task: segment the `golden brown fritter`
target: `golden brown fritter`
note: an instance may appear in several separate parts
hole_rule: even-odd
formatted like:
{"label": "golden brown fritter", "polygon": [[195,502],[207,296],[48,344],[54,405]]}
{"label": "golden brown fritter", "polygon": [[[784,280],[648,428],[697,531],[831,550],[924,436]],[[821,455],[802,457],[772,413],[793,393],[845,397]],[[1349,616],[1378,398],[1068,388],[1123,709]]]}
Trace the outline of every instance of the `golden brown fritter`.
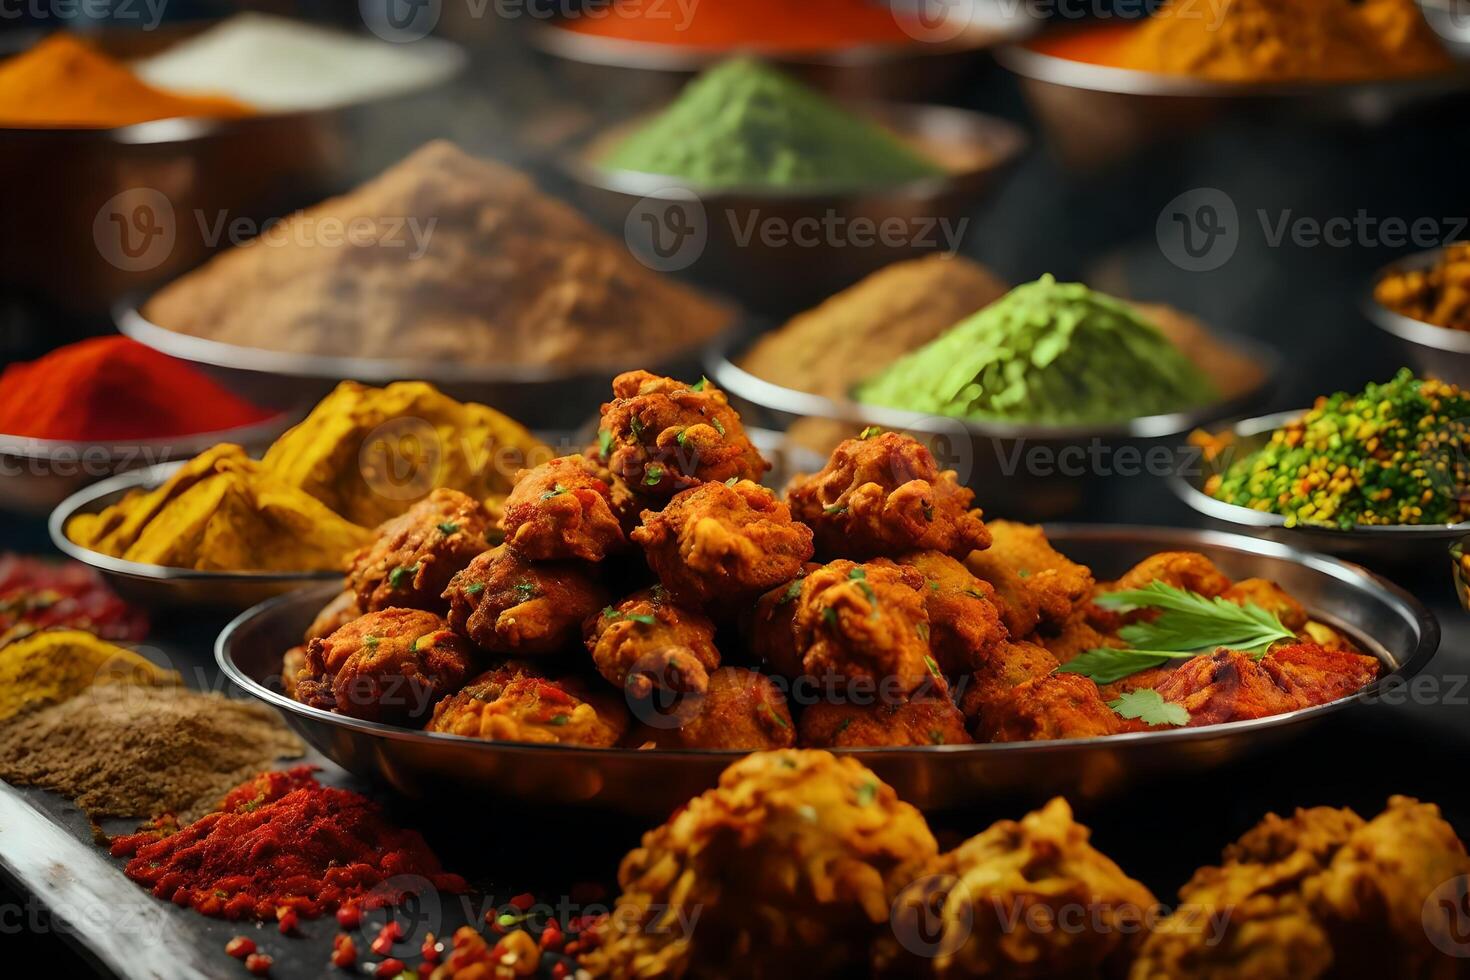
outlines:
{"label": "golden brown fritter", "polygon": [[502,668],[473,679],[463,690],[442,700],[435,708],[426,730],[488,740],[610,747],[618,743],[631,722],[627,709],[615,692],[593,689],[579,678],[550,679],[534,675],[534,670],[508,671]]}
{"label": "golden brown fritter", "polygon": [[375,540],[350,558],[347,585],[356,595],[360,609],[371,611],[389,608],[418,608],[442,614],[448,607],[442,595],[452,577],[490,547],[487,538],[493,526],[492,517],[480,502],[456,490],[440,488],[402,514],[379,526]]}
{"label": "golden brown fritter", "polygon": [[793,579],[813,555],[812,530],[792,519],[789,508],[765,488],[748,480],[730,485],[710,482],[675,495],[661,512],[645,511],[642,526],[631,535],[642,548],[650,567],[675,601],[696,608],[716,605],[727,608],[745,604],[766,591]]}
{"label": "golden brown fritter", "polygon": [[751,652],[770,674],[792,681],[804,674],[801,652],[797,649],[794,622],[803,581],[808,573],[822,566],[808,563],[796,578],[765,593],[755,603],[748,617],[742,622]]}
{"label": "golden brown fritter", "polygon": [[999,980],[1032,980],[1118,976],[1127,968],[1158,905],[1151,892],[1089,843],[1090,831],[1075,821],[1066,800],[1057,798],[1018,821],[1001,821],[918,870],[894,892],[893,927],[873,947],[876,976],[984,977]]}
{"label": "golden brown fritter", "polygon": [[754,671],[735,667],[724,667],[710,673],[708,687],[682,725],[675,726],[672,719],[662,719],[659,724],[641,723],[628,738],[628,744],[637,748],[677,749],[729,749],[751,751],[790,748],[796,744],[796,730],[785,696],[773,680]]}
{"label": "golden brown fritter", "polygon": [[1276,615],[1285,627],[1295,632],[1305,628],[1309,617],[1304,607],[1275,582],[1258,578],[1240,580],[1221,593],[1221,598],[1243,606],[1252,603]]}
{"label": "golden brown fritter", "polygon": [[936,551],[913,552],[898,559],[899,564],[914,568],[925,577],[924,598],[930,624],[930,643],[934,657],[942,672],[950,677],[962,675],[980,668],[1007,639],[1008,633],[1000,618],[993,587],[975,578],[963,564],[955,559]]}
{"label": "golden brown fritter", "polygon": [[1156,688],[1165,700],[1183,705],[1191,714],[1191,727],[1270,716],[1338,699],[1365,686],[1377,677],[1381,666],[1375,658],[1346,651],[1328,651],[1311,643],[1276,647],[1259,660],[1239,651],[1224,650],[1194,657],[1177,666]]}
{"label": "golden brown fritter", "polygon": [[1057,668],[1059,662],[1044,647],[1025,641],[1008,641],[998,648],[986,662],[964,679],[963,690],[959,692],[962,711],[972,730],[978,733],[993,730],[997,726],[996,707],[1007,699],[1012,689],[1025,682],[1044,677]]}
{"label": "golden brown fritter", "polygon": [[506,501],[502,524],[506,542],[526,557],[539,561],[579,560],[598,562],[627,544],[621,523],[613,509],[612,488],[596,474],[596,464],[579,455],[557,458],[517,474],[516,483]]}
{"label": "golden brown fritter", "polygon": [[1114,634],[1100,631],[1093,623],[1093,617],[1079,613],[1061,625],[1054,634],[1037,632],[1035,639],[1044,646],[1062,663],[1066,663],[1087,650],[1103,647],[1122,647],[1127,645]]}
{"label": "golden brown fritter", "polygon": [[926,588],[921,572],[880,558],[864,565],[840,559],[809,573],[803,581],[793,624],[797,650],[801,653],[804,673],[816,678],[837,678],[889,684],[897,694],[906,694],[940,673],[930,651],[928,615],[921,590]]}
{"label": "golden brown fritter", "polygon": [[356,594],[351,589],[347,589],[334,598],[320,611],[304,633],[302,642],[305,644],[318,637],[326,637],[351,621],[360,617],[363,612],[358,605]]}
{"label": "golden brown fritter", "polygon": [[720,666],[720,654],[714,643],[715,625],[703,614],[674,605],[658,586],[635,594],[588,617],[584,626],[585,644],[602,676],[635,699],[646,699],[656,692],[673,697],[686,697],[677,708],[679,718],[693,710],[686,696],[706,693],[710,673]]}
{"label": "golden brown fritter", "polygon": [[821,472],[794,480],[786,494],[794,515],[815,530],[817,550],[822,557],[861,559],[898,556],[913,551],[934,550],[963,559],[973,550],[987,548],[991,537],[978,509],[972,508],[974,493],[960,484],[954,471],[940,471],[932,453],[914,438],[890,432],[846,440],[838,446]]}
{"label": "golden brown fritter", "polygon": [[769,467],[747,435],[738,414],[730,407],[725,394],[703,379],[693,386],[641,370],[620,374],[613,382],[614,399],[602,405],[600,427],[609,469],[642,496],[664,498],[703,482],[723,482],[732,478],[758,481]]}
{"label": "golden brown fritter", "polygon": [[474,668],[471,644],[451,630],[440,616],[421,610],[395,608],[368,613],[325,638],[313,639],[306,647],[306,662],[298,676],[297,697],[304,703],[365,720],[407,724],[425,718],[438,700],[459,689]]}
{"label": "golden brown fritter", "polygon": [[287,650],[283,657],[281,676],[283,692],[289,697],[297,700],[297,686],[300,672],[306,663],[305,646],[296,646]]}
{"label": "golden brown fritter", "polygon": [[1208,557],[1194,552],[1159,552],[1141,561],[1108,587],[1106,591],[1120,591],[1141,589],[1154,582],[1160,582],[1208,597],[1221,595],[1232,586],[1231,580],[1220,571]]}
{"label": "golden brown fritter", "polygon": [[971,553],[964,561],[971,574],[995,588],[994,601],[1012,638],[1028,638],[1039,629],[1050,636],[1078,618],[1079,610],[1089,608],[1094,579],[1089,569],[1068,559],[1053,548],[1040,527],[1004,521],[990,523],[993,541],[989,549]]}
{"label": "golden brown fritter", "polygon": [[487,650],[510,656],[542,656],[576,648],[584,620],[606,604],[609,597],[588,566],[578,562],[533,563],[507,544],[479,556],[453,579],[444,593],[450,604],[448,619],[454,628]]}
{"label": "golden brown fritter", "polygon": [[898,799],[893,790],[855,760],[808,749],[751,754],[724,771],[717,787],[693,799],[624,859],[618,875],[622,891],[602,930],[602,945],[583,961],[594,975],[620,977],[738,977],[765,980],[798,976],[843,976],[864,970],[868,940],[888,925],[890,879],[903,868],[931,860],[939,850],[919,811]]}
{"label": "golden brown fritter", "polygon": [[964,719],[945,688],[943,680],[925,685],[902,701],[890,702],[881,697],[860,700],[840,698],[811,704],[803,709],[798,727],[800,744],[807,748],[840,748],[887,746],[916,746],[972,743]]}
{"label": "golden brown fritter", "polygon": [[991,703],[982,715],[983,724],[975,733],[979,741],[1002,742],[1086,738],[1110,735],[1137,727],[1128,724],[1103,701],[1097,687],[1091,680],[1076,674],[1051,674],[1021,683]]}

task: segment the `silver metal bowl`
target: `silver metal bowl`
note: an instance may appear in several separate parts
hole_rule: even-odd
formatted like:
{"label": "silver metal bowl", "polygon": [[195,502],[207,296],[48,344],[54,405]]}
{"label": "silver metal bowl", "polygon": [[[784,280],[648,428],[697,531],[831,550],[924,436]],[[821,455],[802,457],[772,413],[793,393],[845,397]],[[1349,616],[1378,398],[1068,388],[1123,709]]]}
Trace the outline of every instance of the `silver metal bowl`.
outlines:
{"label": "silver metal bowl", "polygon": [[472,364],[454,360],[383,359],[299,353],[238,346],[167,329],[146,319],[135,305],[124,302],[113,311],[120,332],[156,350],[199,366],[231,389],[260,404],[295,405],[318,401],[345,378],[379,386],[396,381],[428,381],[453,398],[490,405],[513,418],[536,419],[538,428],[571,430],[579,425],[607,399],[611,377],[641,367],[679,377],[698,372],[706,339],[678,348],[653,352],[630,350],[625,361],[573,367],[503,363]]}
{"label": "silver metal bowl", "polygon": [[[1439,626],[1427,609],[1404,591],[1356,566],[1270,542],[1216,532],[1162,528],[1058,525],[1047,530],[1057,548],[1109,577],[1157,551],[1181,549],[1201,551],[1234,578],[1258,576],[1274,580],[1303,601],[1317,619],[1345,632],[1384,663],[1384,678],[1339,701],[1267,718],[1208,727],[1047,742],[841,750],[871,767],[906,800],[926,810],[951,809],[1002,795],[1035,797],[1056,794],[1095,799],[1121,791],[1145,779],[1183,771],[1198,772],[1286,740],[1310,723],[1356,702],[1372,700],[1386,685],[1396,685],[1426,667],[1440,643]],[[292,727],[321,752],[351,772],[376,779],[414,799],[451,796],[457,800],[507,798],[546,805],[584,804],[659,818],[715,783],[720,772],[743,753],[732,751],[649,751],[493,742],[361,721],[302,705],[284,694],[279,679],[283,652],[293,645],[336,587],[323,585],[266,602],[234,619],[217,638],[216,657],[224,673],[246,692],[280,709]]]}
{"label": "silver metal bowl", "polygon": [[1234,83],[1095,65],[1045,53],[1024,44],[1012,44],[996,49],[997,61],[1021,78],[1023,93],[1061,157],[1076,168],[1095,168],[1126,158],[1144,146],[1167,137],[1177,139],[1231,115],[1255,115],[1305,125],[1339,121],[1374,128],[1401,114],[1456,94],[1470,93],[1470,71],[1430,77],[1357,82],[1283,83]]}
{"label": "silver metal bowl", "polygon": [[1427,21],[1453,55],[1461,59],[1470,59],[1470,0],[1418,0],[1418,4]]}
{"label": "silver metal bowl", "polygon": [[[1236,529],[1247,529],[1253,535],[1317,551],[1374,563],[1396,565],[1428,561],[1437,564],[1449,543],[1470,533],[1470,523],[1447,525],[1400,525],[1360,526],[1349,529],[1315,526],[1287,527],[1283,516],[1224,502],[1204,492],[1203,487],[1210,476],[1223,471],[1229,460],[1221,459],[1211,463],[1203,461],[1191,472],[1176,474],[1169,481],[1175,495],[1200,514]],[[1302,415],[1306,410],[1293,410],[1237,421],[1228,427],[1235,438],[1235,458],[1266,445],[1273,432]]]}
{"label": "silver metal bowl", "polygon": [[[791,389],[764,380],[739,367],[744,345],[735,342],[709,350],[705,372],[734,399],[742,415],[767,428],[786,428],[794,424],[811,433],[814,419],[837,424],[821,428],[851,436],[869,424],[907,433],[925,443],[944,467],[956,470],[961,481],[977,491],[988,515],[1048,520],[1073,512],[1094,489],[1117,482],[1111,478],[1152,475],[1154,467],[1123,467],[1125,459],[1179,451],[1183,435],[1203,425],[1239,414],[1267,394],[1280,369],[1280,356],[1268,347],[1243,337],[1214,332],[1211,337],[1260,369],[1254,381],[1215,404],[1169,414],[1141,417],[1115,424],[1055,426],[965,420],[831,398]],[[1178,462],[1172,457],[1163,469],[1173,473]]]}
{"label": "silver metal bowl", "polygon": [[[1025,5],[976,0],[961,13],[961,4],[948,3],[944,12],[955,14],[949,22],[932,24],[909,44],[861,45],[824,52],[774,52],[761,57],[815,87],[844,97],[870,99],[922,99],[943,97],[983,51],[1031,36],[1041,23]],[[646,105],[668,100],[695,74],[730,56],[733,52],[596,37],[538,22],[526,34],[527,42],[550,57],[567,84],[592,98],[614,98],[622,105]]]}
{"label": "silver metal bowl", "polygon": [[66,498],[97,480],[151,465],[190,458],[209,447],[224,442],[239,444],[249,450],[262,449],[297,419],[297,413],[285,412],[257,424],[216,432],[161,439],[120,441],[104,443],[52,440],[0,435],[0,508],[30,515],[45,515]]}
{"label": "silver metal bowl", "polygon": [[1420,375],[1433,377],[1464,387],[1470,387],[1470,332],[1443,327],[1405,316],[1381,305],[1376,299],[1374,293],[1379,282],[1398,271],[1427,269],[1437,263],[1444,249],[1435,248],[1410,255],[1387,265],[1375,275],[1372,286],[1362,304],[1364,314],[1380,329],[1396,338],[1409,361]]}
{"label": "silver metal bowl", "polygon": [[[224,219],[269,219],[342,190],[353,179],[360,133],[377,131],[364,122],[436,91],[431,89],[368,103],[310,111],[265,114],[237,119],[166,119],[110,129],[0,128],[0,283],[37,293],[67,309],[105,313],[119,298],[162,283],[199,264],[213,249],[203,228]],[[93,38],[106,50],[122,57],[149,53],[200,28],[103,32]],[[419,49],[445,62],[446,78],[458,73],[466,61],[463,51],[451,43],[427,38]]]}
{"label": "silver metal bowl", "polygon": [[133,491],[156,488],[183,464],[182,460],[129,471],[80,490],[64,500],[52,512],[47,525],[53,544],[64,554],[96,569],[122,599],[152,609],[198,608],[235,612],[277,595],[327,580],[340,592],[342,571],[284,572],[256,571],[225,572],[196,570],[139,563],[96,552],[73,543],[64,532],[69,521],[78,514],[99,512]]}
{"label": "silver metal bowl", "polygon": [[[891,187],[833,190],[770,188],[704,188],[670,176],[606,168],[598,163],[618,140],[638,126],[639,119],[611,129],[561,155],[557,161],[589,211],[616,229],[627,229],[632,243],[640,219],[657,222],[659,227],[696,229],[678,240],[672,252],[652,258],[739,297],[745,307],[759,313],[785,315],[812,304],[895,261],[948,246],[946,233],[962,238],[964,220],[998,184],[1029,143],[1023,131],[1005,120],[944,106],[856,102],[847,107],[876,120],[944,167],[948,174]],[[859,241],[855,229],[884,227],[883,222],[903,221],[907,232],[884,239],[867,231]],[[786,229],[785,240],[753,232],[757,227]],[[814,247],[798,235],[815,234],[824,247]],[[830,226],[842,240],[821,242]]]}

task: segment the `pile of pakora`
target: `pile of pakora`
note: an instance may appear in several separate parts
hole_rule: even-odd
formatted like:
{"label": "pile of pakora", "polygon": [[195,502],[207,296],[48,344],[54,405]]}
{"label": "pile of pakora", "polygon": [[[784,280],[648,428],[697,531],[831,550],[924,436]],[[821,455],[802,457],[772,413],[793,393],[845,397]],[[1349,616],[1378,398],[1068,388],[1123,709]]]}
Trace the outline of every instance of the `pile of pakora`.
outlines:
{"label": "pile of pakora", "polygon": [[1271,814],[1224,851],[1221,865],[1196,871],[1171,910],[1090,842],[1090,832],[1059,797],[1017,821],[1003,820],[943,853],[922,815],[855,759],[812,749],[754,753],[726,769],[716,787],[691,800],[623,859],[619,874],[620,894],[611,912],[584,935],[583,965],[593,976],[659,978],[872,976],[878,978],[1127,978],[1131,980],[1313,980],[1320,977],[1463,977],[1466,947],[1459,925],[1470,867],[1464,846],[1435,806],[1398,796],[1372,821],[1346,809],[1312,808],[1284,818]]}
{"label": "pile of pakora", "polygon": [[[704,379],[692,385],[637,370],[616,377],[594,446],[520,472],[498,514],[467,494],[442,488],[386,522],[347,562],[346,586],[286,657],[283,684],[301,702],[349,716],[483,739],[625,748],[758,750],[803,747],[921,746],[1085,737],[1262,717],[1341,698],[1374,681],[1380,666],[1270,581],[1233,581],[1200,553],[1158,553],[1108,583],[1053,549],[1041,528],[983,519],[972,494],[920,441],[870,428],[838,445],[820,471],[796,477],[780,496],[759,483],[768,468],[724,394]],[[1180,640],[1179,607],[1200,635]],[[1151,634],[1174,637],[1165,651]]]}

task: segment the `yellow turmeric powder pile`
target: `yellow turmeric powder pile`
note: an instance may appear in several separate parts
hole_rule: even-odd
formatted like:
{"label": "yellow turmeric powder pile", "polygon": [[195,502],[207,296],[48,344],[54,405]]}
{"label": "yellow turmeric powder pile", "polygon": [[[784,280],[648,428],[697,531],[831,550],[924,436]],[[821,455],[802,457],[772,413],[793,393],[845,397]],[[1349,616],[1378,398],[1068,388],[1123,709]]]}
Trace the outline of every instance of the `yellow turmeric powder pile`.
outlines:
{"label": "yellow turmeric powder pile", "polygon": [[31,128],[61,127],[108,128],[173,117],[233,118],[254,114],[250,107],[231,98],[176,94],[145,84],[126,67],[69,33],[58,31],[23,53],[0,64],[0,126]]}
{"label": "yellow turmeric powder pile", "polygon": [[0,648],[0,721],[30,710],[63,702],[96,685],[123,684],[150,686],[176,685],[180,683],[179,674],[161,668],[131,650],[110,643],[82,630],[49,630],[36,633]]}
{"label": "yellow turmeric powder pile", "polygon": [[1460,242],[1446,247],[1435,264],[1425,269],[1402,269],[1383,278],[1375,288],[1375,299],[1384,307],[1411,318],[1446,328],[1470,331],[1470,242]]}
{"label": "yellow turmeric powder pile", "polygon": [[1449,70],[1454,64],[1412,0],[1169,0],[1152,17],[1127,34],[1107,61],[1116,67],[1233,82],[1365,80],[1430,74]]}

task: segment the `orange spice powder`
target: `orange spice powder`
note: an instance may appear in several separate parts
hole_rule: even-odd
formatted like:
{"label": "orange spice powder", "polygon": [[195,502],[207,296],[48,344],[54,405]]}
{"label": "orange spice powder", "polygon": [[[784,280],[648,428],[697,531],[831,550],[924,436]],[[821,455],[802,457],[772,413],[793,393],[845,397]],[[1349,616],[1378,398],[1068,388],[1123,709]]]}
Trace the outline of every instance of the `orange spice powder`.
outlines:
{"label": "orange spice powder", "polygon": [[741,50],[768,53],[829,51],[862,44],[902,44],[916,41],[893,10],[871,0],[653,0],[615,0],[612,4],[560,21],[560,26],[570,31],[609,39],[695,47],[713,50]]}

